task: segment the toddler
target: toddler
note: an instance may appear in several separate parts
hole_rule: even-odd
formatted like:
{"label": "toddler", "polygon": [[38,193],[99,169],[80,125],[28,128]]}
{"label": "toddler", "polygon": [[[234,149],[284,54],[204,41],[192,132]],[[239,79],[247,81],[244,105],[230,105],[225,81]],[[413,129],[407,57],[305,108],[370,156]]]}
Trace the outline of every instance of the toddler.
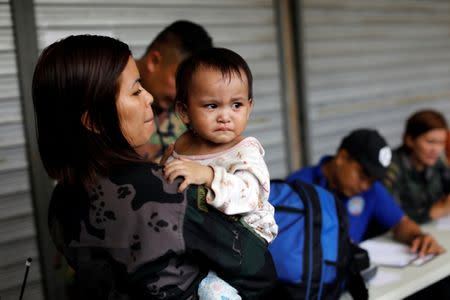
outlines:
{"label": "toddler", "polygon": [[[278,229],[274,219],[274,208],[268,201],[270,182],[269,172],[263,158],[264,154],[263,148],[256,138],[242,136],[253,108],[252,89],[252,74],[245,60],[233,51],[221,48],[211,48],[192,56],[182,63],[177,71],[176,84],[176,111],[183,123],[187,125],[188,130],[176,140],[172,156],[165,165],[164,172],[169,182],[180,176],[184,178],[179,187],[180,193],[190,184],[204,185],[208,189],[206,200],[209,205],[228,215],[242,215],[242,219],[258,235],[269,244],[276,236]],[[240,299],[236,292],[233,297],[233,290],[228,294],[227,289],[234,289],[212,272],[200,283],[199,294],[201,299],[218,299],[222,296],[231,299]]]}

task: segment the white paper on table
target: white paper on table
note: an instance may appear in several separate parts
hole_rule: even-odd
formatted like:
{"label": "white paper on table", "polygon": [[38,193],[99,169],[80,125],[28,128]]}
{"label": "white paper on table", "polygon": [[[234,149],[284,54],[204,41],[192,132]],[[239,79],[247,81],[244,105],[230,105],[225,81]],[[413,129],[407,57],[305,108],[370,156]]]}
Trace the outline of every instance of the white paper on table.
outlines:
{"label": "white paper on table", "polygon": [[370,262],[379,265],[394,267],[403,267],[407,265],[412,261],[417,258],[417,254],[410,252],[409,246],[393,241],[389,241],[373,239],[374,240],[367,240],[359,244],[360,247],[366,249],[369,254]]}
{"label": "white paper on table", "polygon": [[373,278],[368,281],[369,285],[374,287],[378,287],[399,281],[401,279],[401,275],[396,273],[390,272],[385,270],[381,270],[379,269],[377,273]]}
{"label": "white paper on table", "polygon": [[446,216],[446,217],[439,218],[436,222],[436,229],[445,230],[450,230],[450,216]]}

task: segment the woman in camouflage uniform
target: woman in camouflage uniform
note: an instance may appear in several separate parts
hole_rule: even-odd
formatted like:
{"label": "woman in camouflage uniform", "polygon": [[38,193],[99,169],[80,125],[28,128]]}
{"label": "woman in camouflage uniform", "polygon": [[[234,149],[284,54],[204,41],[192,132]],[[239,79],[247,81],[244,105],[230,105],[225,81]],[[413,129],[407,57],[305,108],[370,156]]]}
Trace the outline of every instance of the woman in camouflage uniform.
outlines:
{"label": "woman in camouflage uniform", "polygon": [[421,223],[450,214],[450,171],[445,162],[444,151],[447,140],[447,122],[442,114],[433,110],[423,110],[415,113],[408,119],[403,138],[403,145],[394,151],[392,162],[385,178],[384,183],[408,215],[417,222]]}
{"label": "woman in camouflage uniform", "polygon": [[151,107],[153,97],[141,87],[138,70],[127,45],[115,39],[101,36],[80,35],[67,37],[47,47],[38,60],[33,79],[33,98],[37,124],[37,132],[40,154],[46,171],[57,183],[52,195],[49,211],[49,227],[56,246],[75,270],[79,293],[77,299],[197,299],[197,286],[211,268],[237,290],[243,299],[263,299],[275,280],[275,271],[270,255],[262,242],[242,225],[205,205],[205,190],[200,186],[192,186],[183,193],[177,193],[179,181],[170,184],[165,181],[159,166],[145,161],[140,155],[140,146],[145,144],[155,129]]}

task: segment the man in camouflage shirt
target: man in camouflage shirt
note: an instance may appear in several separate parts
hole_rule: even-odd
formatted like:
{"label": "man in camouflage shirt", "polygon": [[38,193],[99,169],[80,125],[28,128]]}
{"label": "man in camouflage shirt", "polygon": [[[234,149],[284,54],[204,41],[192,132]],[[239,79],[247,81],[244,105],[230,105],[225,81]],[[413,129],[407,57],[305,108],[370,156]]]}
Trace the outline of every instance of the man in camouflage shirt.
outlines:
{"label": "man in camouflage shirt", "polygon": [[191,55],[199,51],[209,48],[213,46],[211,38],[202,26],[192,22],[183,20],[179,20],[171,24],[158,34],[141,58],[136,60],[137,65],[141,76],[141,84],[154,98],[154,102],[152,106],[155,113],[156,132],[151,137],[149,143],[141,148],[139,152],[147,157],[150,161],[158,162],[168,145],[173,144],[180,135],[185,132],[186,127],[176,115],[174,109],[176,88],[175,83],[176,70],[181,62]]}

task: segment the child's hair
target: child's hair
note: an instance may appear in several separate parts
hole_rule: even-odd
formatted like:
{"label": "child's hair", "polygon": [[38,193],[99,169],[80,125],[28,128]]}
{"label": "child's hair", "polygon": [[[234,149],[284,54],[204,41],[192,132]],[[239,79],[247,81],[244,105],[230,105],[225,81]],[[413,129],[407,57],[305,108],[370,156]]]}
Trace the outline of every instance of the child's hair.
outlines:
{"label": "child's hair", "polygon": [[228,49],[222,48],[211,48],[199,52],[193,55],[180,64],[177,71],[176,80],[176,102],[186,103],[188,98],[192,78],[196,71],[201,68],[216,70],[220,71],[225,79],[231,80],[232,75],[237,75],[241,80],[245,80],[240,73],[243,72],[247,78],[248,92],[248,98],[253,99],[252,88],[253,78],[250,68],[244,59],[236,53]]}
{"label": "child's hair", "polygon": [[406,125],[405,131],[403,137],[404,143],[405,145],[406,137],[410,137],[414,139],[423,134],[435,129],[447,129],[448,127],[447,123],[444,116],[440,113],[434,110],[429,109],[427,110],[422,110],[418,111],[408,118]]}

